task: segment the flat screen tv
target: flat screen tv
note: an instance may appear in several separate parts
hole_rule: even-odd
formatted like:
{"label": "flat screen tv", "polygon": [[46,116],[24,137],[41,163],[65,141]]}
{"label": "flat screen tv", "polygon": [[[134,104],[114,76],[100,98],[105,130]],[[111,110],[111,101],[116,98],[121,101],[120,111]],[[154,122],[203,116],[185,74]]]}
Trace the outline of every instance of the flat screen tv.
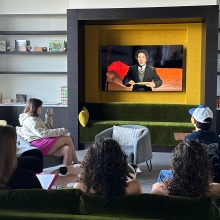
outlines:
{"label": "flat screen tv", "polygon": [[[105,46],[101,46],[100,51],[101,79],[102,91],[133,91],[133,86],[126,86],[123,80],[127,74],[131,66],[138,64],[135,54],[137,50],[142,49],[146,50],[149,56],[147,60],[147,65],[155,68],[157,74],[162,81],[162,84],[156,88],[152,88],[152,91],[183,91],[183,70],[184,60],[183,45],[153,45],[131,46],[115,46],[107,45]],[[134,82],[140,85],[144,85],[145,81]],[[147,72],[143,73],[147,75]]]}

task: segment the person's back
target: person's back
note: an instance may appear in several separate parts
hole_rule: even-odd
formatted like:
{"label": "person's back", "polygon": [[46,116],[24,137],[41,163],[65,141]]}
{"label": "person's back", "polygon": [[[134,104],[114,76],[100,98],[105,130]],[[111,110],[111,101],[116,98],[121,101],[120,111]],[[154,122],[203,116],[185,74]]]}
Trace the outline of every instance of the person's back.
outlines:
{"label": "person's back", "polygon": [[210,108],[209,108],[205,106],[201,105],[196,108],[190,109],[189,112],[192,116],[191,120],[195,128],[195,131],[185,137],[184,140],[195,140],[201,143],[202,145],[205,149],[208,154],[213,170],[214,174],[214,178],[213,181],[216,182],[220,183],[220,141],[219,137],[215,132],[211,131],[209,131],[213,117],[213,114]]}
{"label": "person's back", "polygon": [[211,131],[202,130],[198,130],[186,136],[184,140],[188,139],[189,140],[195,140],[201,143],[201,144],[205,149],[210,159],[211,164],[213,169],[214,175],[213,181],[216,182],[220,183],[220,145],[219,138],[217,134]]}
{"label": "person's back", "polygon": [[17,166],[16,147],[16,137],[17,137],[15,129],[11,126],[5,125],[7,126],[0,126],[0,188],[5,189],[5,188],[18,189],[23,189],[38,188],[42,189],[42,187],[39,181],[34,172],[26,170],[19,169]]}
{"label": "person's back", "polygon": [[110,138],[105,138],[97,141],[87,151],[81,164],[82,168],[82,172],[80,176],[80,180],[74,185],[74,188],[78,188],[85,192],[92,193],[99,195],[103,195],[108,197],[117,196],[121,196],[125,194],[137,194],[142,192],[140,184],[137,180],[133,179],[128,181],[127,176],[128,172],[128,168],[127,157],[123,152],[117,142]]}
{"label": "person's back", "polygon": [[35,188],[42,189],[42,187],[38,179],[33,171],[17,168],[16,168],[8,182],[7,187],[9,187],[11,189],[30,189]]}

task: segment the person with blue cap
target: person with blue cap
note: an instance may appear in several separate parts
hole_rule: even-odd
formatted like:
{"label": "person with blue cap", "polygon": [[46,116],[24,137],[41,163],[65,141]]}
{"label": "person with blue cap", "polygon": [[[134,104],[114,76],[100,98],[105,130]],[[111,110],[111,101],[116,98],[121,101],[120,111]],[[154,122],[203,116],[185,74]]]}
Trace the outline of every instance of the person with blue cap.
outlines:
{"label": "person with blue cap", "polygon": [[190,108],[189,113],[191,116],[191,121],[195,128],[195,131],[185,137],[183,140],[195,140],[201,143],[202,145],[205,149],[208,154],[210,161],[212,165],[214,178],[213,181],[216,182],[220,183],[220,141],[219,137],[215,132],[211,131],[210,130],[213,118],[213,114],[212,110],[208,107],[203,105],[199,105],[199,106],[195,108]]}
{"label": "person with blue cap", "polygon": [[[203,105],[200,105],[195,108],[193,108],[189,109],[189,113],[191,116],[191,121],[195,128],[195,131],[188,135],[182,140],[184,141],[189,140],[193,140],[199,142],[203,146],[207,153],[209,157],[211,165],[212,165],[213,177],[213,182],[220,183],[220,139],[218,135],[214,132],[210,130],[213,118],[213,114],[212,110],[208,107]],[[164,179],[171,179],[173,178],[173,174],[171,170],[161,170],[158,177],[157,182],[163,182]]]}

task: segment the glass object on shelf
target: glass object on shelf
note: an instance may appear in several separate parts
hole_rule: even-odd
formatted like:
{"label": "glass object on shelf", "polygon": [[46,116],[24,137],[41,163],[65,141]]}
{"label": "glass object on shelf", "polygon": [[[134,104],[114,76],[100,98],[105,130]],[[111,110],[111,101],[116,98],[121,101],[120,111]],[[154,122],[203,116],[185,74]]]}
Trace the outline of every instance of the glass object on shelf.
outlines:
{"label": "glass object on shelf", "polygon": [[61,86],[61,104],[66,104],[67,106],[68,102],[68,93],[67,86]]}

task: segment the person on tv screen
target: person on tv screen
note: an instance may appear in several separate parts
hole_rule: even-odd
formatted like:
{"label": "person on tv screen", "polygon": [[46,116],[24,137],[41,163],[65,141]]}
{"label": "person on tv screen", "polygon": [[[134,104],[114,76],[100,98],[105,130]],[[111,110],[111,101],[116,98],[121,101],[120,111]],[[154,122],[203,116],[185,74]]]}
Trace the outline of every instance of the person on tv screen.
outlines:
{"label": "person on tv screen", "polygon": [[124,78],[122,82],[127,87],[133,86],[133,87],[132,91],[142,92],[143,91],[152,91],[152,88],[157,88],[161,86],[162,85],[162,81],[157,73],[155,68],[153,66],[147,65],[147,61],[149,57],[149,55],[147,51],[143,49],[136,50],[135,57],[138,63],[138,65],[134,65],[129,68],[128,72]]}

